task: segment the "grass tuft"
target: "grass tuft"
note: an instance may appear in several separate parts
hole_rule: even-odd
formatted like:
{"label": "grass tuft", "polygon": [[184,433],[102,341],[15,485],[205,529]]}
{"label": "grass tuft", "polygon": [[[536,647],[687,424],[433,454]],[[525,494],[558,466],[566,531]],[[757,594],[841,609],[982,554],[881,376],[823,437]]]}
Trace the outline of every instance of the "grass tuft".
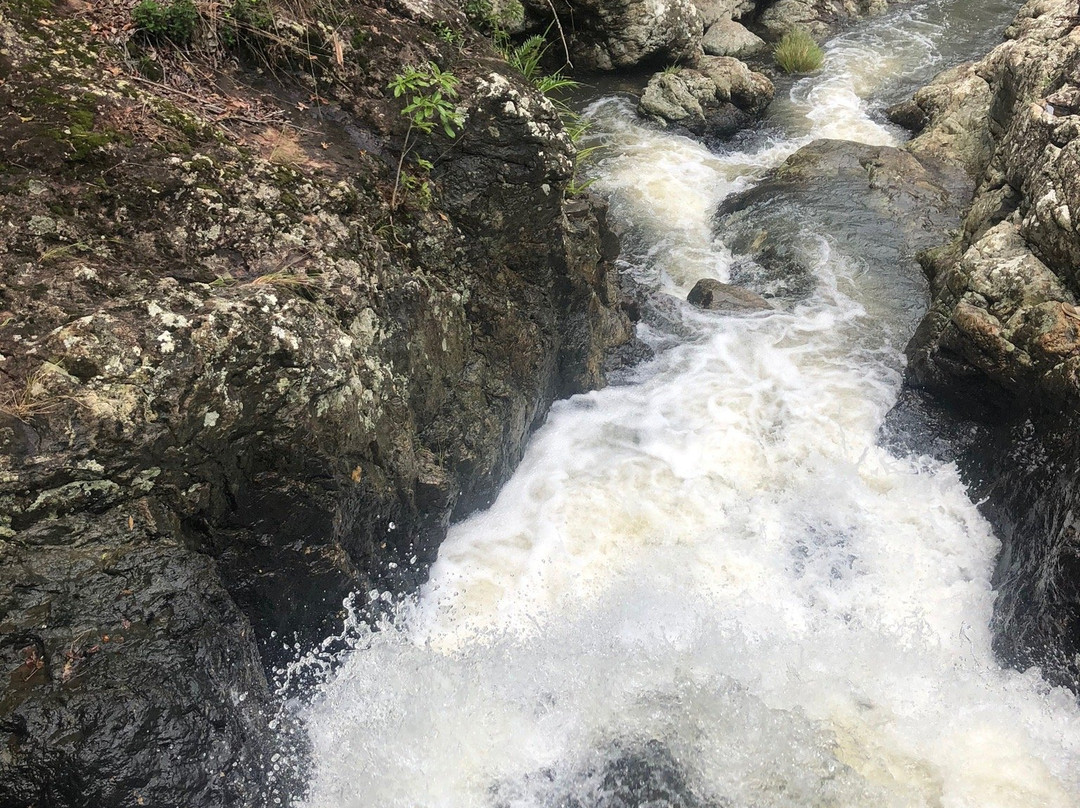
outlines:
{"label": "grass tuft", "polygon": [[777,44],[774,49],[774,57],[777,64],[783,71],[790,74],[814,72],[820,68],[824,60],[824,52],[807,31],[797,28],[786,33]]}

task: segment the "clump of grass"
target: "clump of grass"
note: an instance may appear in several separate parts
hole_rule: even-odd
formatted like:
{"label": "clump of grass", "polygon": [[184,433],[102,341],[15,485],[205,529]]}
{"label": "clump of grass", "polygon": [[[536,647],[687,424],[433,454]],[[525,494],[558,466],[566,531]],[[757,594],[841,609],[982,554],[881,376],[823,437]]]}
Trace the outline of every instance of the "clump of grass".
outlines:
{"label": "clump of grass", "polygon": [[7,390],[0,394],[0,413],[11,416],[25,423],[32,417],[51,413],[55,411],[67,401],[75,401],[71,396],[53,393],[48,390],[47,379],[49,374],[54,372],[65,374],[61,367],[51,362],[45,362],[27,375],[22,386]]}
{"label": "clump of grass", "polygon": [[199,19],[199,12],[192,0],[177,0],[166,6],[154,0],[142,0],[132,11],[132,20],[136,30],[151,41],[168,41],[180,47],[192,41]]}
{"label": "clump of grass", "polygon": [[807,31],[797,28],[787,31],[774,48],[774,57],[778,66],[787,73],[810,73],[820,68],[824,60],[824,52]]}

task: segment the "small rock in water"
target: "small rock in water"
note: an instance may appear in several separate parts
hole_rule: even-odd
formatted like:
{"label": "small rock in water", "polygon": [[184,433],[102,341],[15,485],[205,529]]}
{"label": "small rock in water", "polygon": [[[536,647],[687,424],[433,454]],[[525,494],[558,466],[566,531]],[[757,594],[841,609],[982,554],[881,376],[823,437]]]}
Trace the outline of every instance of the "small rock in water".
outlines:
{"label": "small rock in water", "polygon": [[640,99],[638,110],[641,115],[664,125],[673,125],[696,135],[727,137],[753,124],[756,119],[762,116],[773,98],[774,86],[767,77],[754,71],[737,59],[725,56],[702,56],[696,60],[693,68],[674,68],[657,73],[651,78]]}
{"label": "small rock in water", "polygon": [[752,312],[773,310],[774,306],[768,300],[745,288],[721,282],[714,279],[706,278],[698,281],[687,297],[688,302],[699,308],[715,311],[736,312]]}

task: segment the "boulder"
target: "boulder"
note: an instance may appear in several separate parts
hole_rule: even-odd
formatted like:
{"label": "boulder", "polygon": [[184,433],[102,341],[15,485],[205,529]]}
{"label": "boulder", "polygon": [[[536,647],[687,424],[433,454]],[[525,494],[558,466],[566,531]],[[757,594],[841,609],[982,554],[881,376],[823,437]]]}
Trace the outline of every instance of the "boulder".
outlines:
{"label": "boulder", "polygon": [[653,76],[642,95],[638,109],[642,115],[666,124],[671,124],[695,134],[720,137],[727,136],[753,123],[765,110],[773,98],[774,88],[768,78],[751,70],[739,60],[729,57],[702,57],[695,68],[681,68],[661,72]]}
{"label": "boulder", "polygon": [[755,9],[758,4],[755,0],[695,0],[695,4],[701,17],[703,25],[706,30],[719,22],[726,20],[739,19],[749,16]]}
{"label": "boulder", "polygon": [[702,48],[707,55],[743,58],[757,54],[766,48],[766,42],[739,23],[729,19],[722,19],[709,27],[702,41]]}
{"label": "boulder", "polygon": [[[561,0],[555,4],[576,67],[588,70],[609,70],[631,67],[646,62],[675,62],[692,58],[699,52],[699,44],[704,28],[700,14],[693,0],[621,0],[615,3],[604,0]],[[551,20],[551,6],[543,0],[527,0],[526,7],[537,20]]]}
{"label": "boulder", "polygon": [[705,310],[733,313],[749,313],[773,310],[773,305],[766,299],[748,289],[709,278],[698,280],[688,295],[687,300],[690,304]]}
{"label": "boulder", "polygon": [[765,8],[755,22],[768,41],[778,40],[787,32],[796,28],[804,29],[816,38],[825,37],[839,26],[857,18],[883,12],[887,6],[887,0],[779,0]]}

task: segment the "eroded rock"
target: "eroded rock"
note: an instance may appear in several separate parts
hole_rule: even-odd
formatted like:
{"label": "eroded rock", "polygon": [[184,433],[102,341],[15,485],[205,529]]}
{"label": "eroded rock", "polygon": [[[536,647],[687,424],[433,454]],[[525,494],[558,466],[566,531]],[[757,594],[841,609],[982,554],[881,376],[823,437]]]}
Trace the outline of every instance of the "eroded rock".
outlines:
{"label": "eroded rock", "polygon": [[722,19],[709,27],[702,41],[702,48],[706,54],[716,56],[728,56],[738,58],[743,58],[762,52],[766,47],[766,42],[739,23],[729,19]]}
{"label": "eroded rock", "polygon": [[639,103],[639,112],[647,117],[680,127],[695,134],[721,137],[729,135],[752,124],[764,111],[772,100],[774,89],[768,78],[751,70],[739,60],[729,57],[702,57],[694,67],[665,71],[653,76],[646,88]]}

